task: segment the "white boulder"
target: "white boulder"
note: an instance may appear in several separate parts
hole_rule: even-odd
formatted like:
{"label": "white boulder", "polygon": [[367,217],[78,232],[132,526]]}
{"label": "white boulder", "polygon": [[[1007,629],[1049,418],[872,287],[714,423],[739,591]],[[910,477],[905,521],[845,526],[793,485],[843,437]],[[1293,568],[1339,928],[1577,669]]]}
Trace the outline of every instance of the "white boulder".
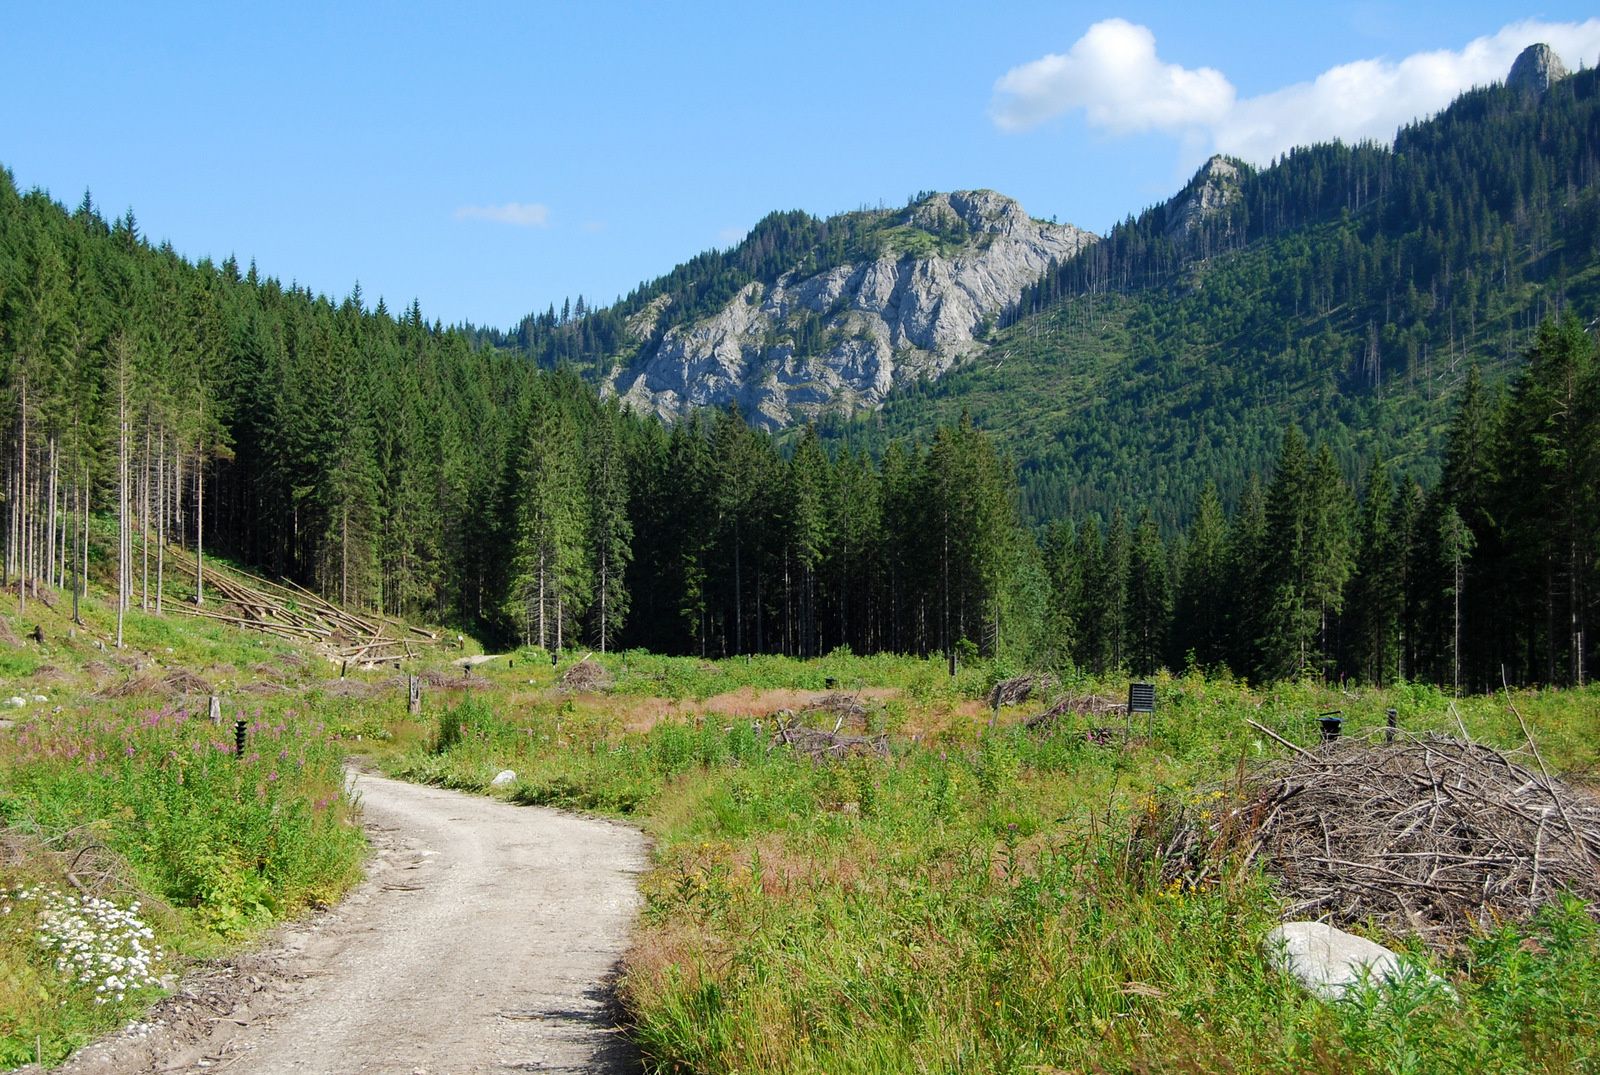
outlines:
{"label": "white boulder", "polygon": [[1394,951],[1380,944],[1320,922],[1303,921],[1285,923],[1270,931],[1263,942],[1264,953],[1269,962],[1278,969],[1295,977],[1305,989],[1324,1001],[1338,1001],[1350,988],[1365,980],[1378,983],[1397,981],[1402,973],[1400,958]]}
{"label": "white boulder", "polygon": [[507,769],[500,772],[491,780],[490,785],[497,788],[507,787],[515,783],[517,776],[515,771]]}
{"label": "white boulder", "polygon": [[27,702],[23,697],[17,696],[13,696],[4,700],[3,704],[9,707],[22,708],[26,706]]}

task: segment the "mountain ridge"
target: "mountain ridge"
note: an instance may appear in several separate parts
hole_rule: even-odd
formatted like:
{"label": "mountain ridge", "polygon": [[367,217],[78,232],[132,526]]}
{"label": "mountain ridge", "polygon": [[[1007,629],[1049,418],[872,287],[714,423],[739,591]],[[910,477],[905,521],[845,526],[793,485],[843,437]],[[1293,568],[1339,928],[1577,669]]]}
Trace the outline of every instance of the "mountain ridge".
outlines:
{"label": "mountain ridge", "polygon": [[883,219],[865,255],[808,273],[805,267],[787,270],[768,286],[757,279],[745,284],[722,310],[696,322],[657,329],[672,301],[663,295],[629,321],[629,331],[641,344],[659,332],[659,342],[625,365],[617,364],[602,382],[602,394],[618,394],[631,407],[666,418],[680,417],[690,408],[737,403],[754,424],[773,430],[832,409],[846,413],[878,407],[895,385],[919,378],[936,378],[977,348],[1000,312],[1053,263],[1068,259],[1098,238],[1080,228],[1032,220],[1015,200],[987,189],[929,195]]}
{"label": "mountain ridge", "polygon": [[1571,308],[1588,320],[1600,311],[1600,81],[1591,68],[1554,81],[1541,93],[1505,82],[1468,92],[1441,113],[1399,131],[1394,146],[1331,144],[1299,148],[1264,170],[1226,161],[1235,174],[1219,176],[1211,161],[1176,196],[1124,221],[1074,259],[1045,274],[1004,317],[986,352],[933,384],[911,385],[870,417],[824,423],[829,438],[878,453],[891,439],[918,440],[967,411],[1011,453],[1021,474],[1023,515],[1032,523],[1151,510],[1168,531],[1182,526],[1207,480],[1216,479],[1225,504],[1235,504],[1251,475],[1269,471],[1284,427],[1293,424],[1333,449],[1348,480],[1356,480],[1379,455],[1426,483],[1436,478],[1454,396],[1473,367],[1492,385],[1515,378],[1540,320]]}

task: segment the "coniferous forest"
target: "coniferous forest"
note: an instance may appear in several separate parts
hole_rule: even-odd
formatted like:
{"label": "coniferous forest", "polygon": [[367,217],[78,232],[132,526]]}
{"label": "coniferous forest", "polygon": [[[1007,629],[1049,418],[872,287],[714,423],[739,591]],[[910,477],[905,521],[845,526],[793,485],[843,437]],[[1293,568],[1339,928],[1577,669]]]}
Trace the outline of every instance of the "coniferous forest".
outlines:
{"label": "coniferous forest", "polygon": [[[1072,466],[1047,454],[1018,459],[963,408],[905,418],[918,392],[890,405],[887,421],[772,437],[751,430],[736,411],[696,414],[669,427],[599,399],[590,382],[629,311],[666,292],[685,316],[713,309],[747,279],[771,277],[796,260],[822,267],[872,246],[871,213],[831,222],[778,213],[733,251],[704,256],[610,308],[552,307],[507,337],[350,296],[338,302],[227,261],[191,263],[142,235],[132,212],[107,220],[86,195],[75,210],[0,177],[0,354],[6,388],[4,576],[78,590],[86,574],[111,583],[124,605],[159,606],[167,544],[222,554],[356,606],[471,627],[505,642],[694,654],[978,651],[1024,665],[1076,663],[1099,671],[1199,665],[1263,679],[1309,675],[1459,685],[1583,682],[1591,662],[1600,515],[1600,371],[1589,310],[1597,243],[1594,71],[1562,81],[1535,113],[1501,87],[1472,93],[1437,120],[1403,131],[1396,148],[1319,146],[1246,178],[1233,208],[1177,242],[1153,210],[1027,292],[1002,333],[1084,316],[1092,303],[1133,305],[1146,393],[1183,374],[1178,357],[1203,343],[1212,371],[1171,422],[1107,421],[1124,439],[1087,441]],[[1041,493],[1040,478],[1125,489],[1166,457],[1127,438],[1185,439],[1194,420],[1213,421],[1228,449],[1188,458],[1135,515],[1126,496]],[[1394,437],[1351,438],[1388,389]],[[1316,388],[1306,419],[1292,403],[1301,381]],[[1277,393],[1279,406],[1241,410],[1250,393]],[[1406,447],[1398,465],[1384,462],[1385,443]],[[1450,379],[1432,373],[1444,340]]]}

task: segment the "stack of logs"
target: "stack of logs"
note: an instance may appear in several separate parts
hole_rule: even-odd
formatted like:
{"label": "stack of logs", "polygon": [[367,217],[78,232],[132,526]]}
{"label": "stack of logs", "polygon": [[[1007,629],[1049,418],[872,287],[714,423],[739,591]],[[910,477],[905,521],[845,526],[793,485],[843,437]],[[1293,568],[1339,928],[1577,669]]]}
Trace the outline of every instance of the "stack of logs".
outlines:
{"label": "stack of logs", "polygon": [[182,614],[221,621],[295,641],[312,643],[331,659],[366,667],[417,657],[415,646],[432,645],[438,640],[433,633],[382,618],[352,612],[286,580],[280,583],[253,578],[254,586],[222,572],[206,572],[205,581],[209,594],[226,602],[220,611],[177,602],[168,606]]}

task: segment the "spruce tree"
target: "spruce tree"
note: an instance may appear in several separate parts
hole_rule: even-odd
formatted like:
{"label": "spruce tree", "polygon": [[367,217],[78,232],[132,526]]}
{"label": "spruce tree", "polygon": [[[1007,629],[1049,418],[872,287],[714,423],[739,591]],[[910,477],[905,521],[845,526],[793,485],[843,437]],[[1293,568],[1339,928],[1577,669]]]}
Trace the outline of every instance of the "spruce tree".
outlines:
{"label": "spruce tree", "polygon": [[1181,581],[1176,593],[1173,628],[1177,656],[1186,664],[1194,664],[1201,668],[1213,668],[1227,661],[1227,612],[1229,600],[1226,590],[1226,554],[1227,524],[1215,482],[1208,481],[1200,495],[1184,547]]}
{"label": "spruce tree", "polygon": [[1128,561],[1128,577],[1125,619],[1129,668],[1134,674],[1144,676],[1152,674],[1162,665],[1166,647],[1166,633],[1171,611],[1171,597],[1167,549],[1150,513],[1145,510],[1131,538]]}
{"label": "spruce tree", "polygon": [[590,611],[591,634],[601,654],[607,652],[626,624],[630,606],[627,574],[632,558],[633,525],[628,516],[628,483],[620,426],[624,420],[618,404],[612,399],[600,408],[589,431],[586,454],[589,471],[589,559],[593,573],[593,598]]}

